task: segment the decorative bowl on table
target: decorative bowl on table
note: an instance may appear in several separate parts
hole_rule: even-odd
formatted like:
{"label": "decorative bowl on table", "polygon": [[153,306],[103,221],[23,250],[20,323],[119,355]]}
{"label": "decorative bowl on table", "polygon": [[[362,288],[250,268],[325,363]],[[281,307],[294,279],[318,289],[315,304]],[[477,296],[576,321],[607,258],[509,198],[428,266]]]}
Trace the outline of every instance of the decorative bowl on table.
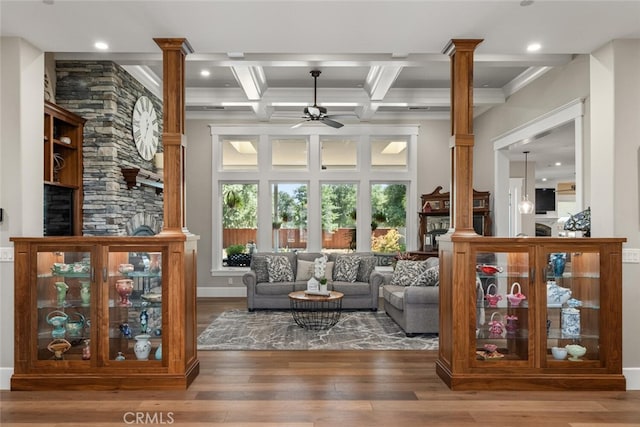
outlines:
{"label": "decorative bowl on table", "polygon": [[574,344],[570,344],[565,346],[565,348],[567,352],[571,357],[569,357],[569,360],[573,361],[577,361],[581,360],[580,357],[584,356],[586,353],[586,348],[580,345]]}

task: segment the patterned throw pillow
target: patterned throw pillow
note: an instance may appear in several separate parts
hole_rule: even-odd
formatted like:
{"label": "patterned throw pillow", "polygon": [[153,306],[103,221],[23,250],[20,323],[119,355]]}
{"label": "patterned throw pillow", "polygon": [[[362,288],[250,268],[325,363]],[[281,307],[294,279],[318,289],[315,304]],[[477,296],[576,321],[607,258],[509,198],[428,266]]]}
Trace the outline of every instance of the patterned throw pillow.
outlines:
{"label": "patterned throw pillow", "polygon": [[297,261],[296,282],[307,281],[313,276],[314,268],[314,262],[310,261],[299,260]]}
{"label": "patterned throw pillow", "polygon": [[391,285],[408,286],[418,281],[419,278],[426,268],[426,265],[424,261],[398,260],[391,281]]}
{"label": "patterned throw pillow", "polygon": [[359,268],[360,260],[360,256],[338,256],[336,259],[333,270],[333,277],[335,281],[351,282],[355,282],[357,278]]}
{"label": "patterned throw pillow", "polygon": [[361,258],[357,276],[356,281],[361,282],[369,282],[371,273],[373,272],[376,266],[376,256],[365,256]]}
{"label": "patterned throw pillow", "polygon": [[410,286],[439,286],[439,266],[437,265],[432,267],[425,269],[419,276]]}
{"label": "patterned throw pillow", "polygon": [[267,265],[269,280],[267,280],[271,283],[278,282],[292,282],[294,279],[293,271],[290,263],[287,257],[283,256],[266,256]]}
{"label": "patterned throw pillow", "polygon": [[265,256],[257,256],[253,255],[251,261],[250,268],[255,271],[256,275],[256,282],[258,283],[269,282],[269,277],[267,265],[267,261]]}

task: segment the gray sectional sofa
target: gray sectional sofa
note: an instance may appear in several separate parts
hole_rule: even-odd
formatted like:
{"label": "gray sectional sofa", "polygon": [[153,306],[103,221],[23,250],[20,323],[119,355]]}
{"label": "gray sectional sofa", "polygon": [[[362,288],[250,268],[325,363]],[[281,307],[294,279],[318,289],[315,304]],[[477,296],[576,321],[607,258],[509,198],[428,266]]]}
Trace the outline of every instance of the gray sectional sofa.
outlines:
{"label": "gray sectional sofa", "polygon": [[[307,288],[307,279],[301,280],[301,275],[298,271],[298,264],[302,266],[305,261],[307,264],[324,255],[320,253],[288,252],[280,253],[253,253],[250,270],[243,275],[243,282],[247,289],[247,306],[249,311],[260,309],[290,309],[288,294],[294,291],[301,291]],[[357,280],[353,282],[349,281],[328,280],[328,289],[342,292],[344,296],[342,303],[343,309],[377,310],[379,301],[379,290],[383,283],[383,275],[373,269],[376,261],[373,253],[362,252],[343,254],[334,253],[328,254],[328,262],[336,263],[338,256],[359,256],[361,260]],[[260,265],[265,256],[286,256],[293,271],[294,280],[270,282],[263,269]]]}
{"label": "gray sectional sofa", "polygon": [[[439,286],[409,286],[391,285],[393,273],[385,273],[383,277],[384,283],[382,291],[385,312],[401,327],[408,336],[423,333],[439,333]],[[439,265],[439,260],[436,256],[425,260],[427,268]]]}

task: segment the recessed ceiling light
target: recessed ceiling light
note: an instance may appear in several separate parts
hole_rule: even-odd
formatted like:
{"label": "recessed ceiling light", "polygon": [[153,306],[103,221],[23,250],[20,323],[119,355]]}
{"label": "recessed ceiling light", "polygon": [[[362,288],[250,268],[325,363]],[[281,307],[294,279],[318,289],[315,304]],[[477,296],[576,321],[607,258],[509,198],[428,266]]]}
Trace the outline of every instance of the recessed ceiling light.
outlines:
{"label": "recessed ceiling light", "polygon": [[561,162],[557,162],[556,161],[555,166],[560,166],[563,164]]}
{"label": "recessed ceiling light", "polygon": [[95,42],[94,45],[95,48],[101,50],[106,50],[109,48],[108,44],[104,42],[98,41],[99,42]]}
{"label": "recessed ceiling light", "polygon": [[542,178],[542,181],[545,182],[547,181],[547,178]]}
{"label": "recessed ceiling light", "polygon": [[209,70],[201,70],[200,75],[204,77],[209,77],[211,73],[210,72]]}
{"label": "recessed ceiling light", "polygon": [[537,43],[532,43],[527,46],[527,51],[530,52],[535,52],[541,49],[541,44]]}

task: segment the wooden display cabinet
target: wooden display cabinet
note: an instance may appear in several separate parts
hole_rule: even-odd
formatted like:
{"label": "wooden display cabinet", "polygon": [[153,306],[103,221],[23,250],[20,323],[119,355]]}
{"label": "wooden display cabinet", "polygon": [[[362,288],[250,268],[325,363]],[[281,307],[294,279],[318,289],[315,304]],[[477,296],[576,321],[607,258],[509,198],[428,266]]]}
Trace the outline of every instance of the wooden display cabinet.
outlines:
{"label": "wooden display cabinet", "polygon": [[[622,268],[621,264],[622,238],[510,238],[459,236],[447,234],[440,241],[440,339],[439,356],[436,366],[437,373],[453,390],[540,390],[563,389],[598,390],[625,390],[625,379],[622,373],[622,307]],[[577,344],[585,349],[585,355],[558,359],[552,355],[552,347],[563,347]],[[550,260],[559,256],[565,260],[564,269],[554,270]],[[519,292],[527,297],[518,304],[507,296]],[[494,307],[489,304],[490,299],[498,300]],[[500,297],[486,297],[498,293]]]}
{"label": "wooden display cabinet", "polygon": [[83,171],[83,130],[85,119],[50,102],[45,101],[44,110],[44,165],[43,169],[44,189],[44,236],[78,235],[82,235]]}
{"label": "wooden display cabinet", "polygon": [[[438,246],[437,237],[442,234],[446,233],[451,226],[450,219],[451,206],[450,205],[450,192],[441,192],[443,187],[439,186],[431,193],[421,195],[421,211],[417,213],[419,217],[418,238],[418,251],[412,253],[420,258],[424,258],[438,255]],[[480,192],[473,190],[473,227],[477,234],[484,236],[491,236],[491,222],[489,205],[490,201],[490,192]]]}
{"label": "wooden display cabinet", "polygon": [[[15,367],[11,382],[11,390],[124,389],[185,389],[198,374],[199,364],[196,355],[195,283],[191,282],[179,287],[185,277],[193,279],[195,264],[186,236],[154,237],[84,237],[12,238],[15,246]],[[136,337],[148,335],[151,346],[147,359],[136,350]],[[119,281],[123,284],[131,283],[131,294],[119,293],[116,285]]]}

